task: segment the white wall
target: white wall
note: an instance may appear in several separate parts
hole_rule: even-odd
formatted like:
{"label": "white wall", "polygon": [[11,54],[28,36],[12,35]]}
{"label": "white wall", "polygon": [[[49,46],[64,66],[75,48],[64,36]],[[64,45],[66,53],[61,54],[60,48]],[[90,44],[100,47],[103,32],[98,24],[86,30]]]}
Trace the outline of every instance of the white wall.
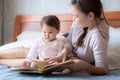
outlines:
{"label": "white wall", "polygon": [[[71,13],[70,5],[70,1],[72,0],[4,0],[4,42],[5,44],[13,41],[13,32],[14,26],[15,16],[18,15],[36,14],[45,13],[45,14],[60,13]],[[106,0],[102,0],[102,2],[104,6],[105,11],[119,10],[120,12],[120,0],[109,0],[111,1]]]}
{"label": "white wall", "polygon": [[120,11],[120,0],[101,0],[103,4],[104,10],[107,11]]}

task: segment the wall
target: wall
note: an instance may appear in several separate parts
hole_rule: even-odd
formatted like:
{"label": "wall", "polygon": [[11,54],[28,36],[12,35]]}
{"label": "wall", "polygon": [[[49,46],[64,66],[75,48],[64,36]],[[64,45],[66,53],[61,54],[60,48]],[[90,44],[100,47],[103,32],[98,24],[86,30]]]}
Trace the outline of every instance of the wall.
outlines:
{"label": "wall", "polygon": [[[15,16],[18,15],[36,14],[44,13],[46,14],[61,13],[69,13],[71,12],[70,5],[70,1],[72,0],[4,0],[4,44],[8,43],[13,41],[13,32],[14,26]],[[104,6],[105,11],[119,10],[120,12],[120,5],[119,7],[120,0],[109,0],[111,1],[106,0],[102,0],[102,2]]]}
{"label": "wall", "polygon": [[104,10],[107,11],[120,11],[120,0],[113,0],[107,1],[109,0],[101,0],[103,4]]}
{"label": "wall", "polygon": [[70,12],[70,8],[69,4],[70,0],[4,0],[4,37],[5,35],[4,40],[4,42],[5,44],[12,41],[13,33],[14,26],[15,16],[17,15],[21,15],[34,14],[38,14],[43,13],[47,14],[58,13],[68,13]]}

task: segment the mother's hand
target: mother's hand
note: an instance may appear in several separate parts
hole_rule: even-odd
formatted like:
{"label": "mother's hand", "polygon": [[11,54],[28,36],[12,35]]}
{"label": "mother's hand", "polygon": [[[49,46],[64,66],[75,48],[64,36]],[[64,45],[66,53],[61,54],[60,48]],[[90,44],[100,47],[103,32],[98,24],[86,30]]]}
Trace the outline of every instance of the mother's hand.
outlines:
{"label": "mother's hand", "polygon": [[59,55],[54,57],[46,58],[44,60],[50,63],[59,62],[64,62],[66,60],[67,56],[68,55],[61,54]]}

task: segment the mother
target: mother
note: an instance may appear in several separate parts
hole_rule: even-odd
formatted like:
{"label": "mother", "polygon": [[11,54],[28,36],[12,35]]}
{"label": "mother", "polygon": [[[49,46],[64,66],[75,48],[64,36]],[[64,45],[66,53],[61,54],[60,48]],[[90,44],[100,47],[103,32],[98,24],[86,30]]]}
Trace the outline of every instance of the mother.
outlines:
{"label": "mother", "polygon": [[[103,12],[103,7],[101,2],[99,1],[101,0],[72,0],[71,3],[72,5],[73,21],[72,27],[68,37],[67,36],[67,41],[61,54],[62,55],[56,56],[58,57],[48,59],[48,61],[55,61],[60,59],[61,60],[65,61],[67,56],[69,53],[69,57],[74,57],[74,59],[73,59],[75,63],[67,66],[66,67],[72,71],[86,71],[91,74],[100,75],[104,75],[108,73],[108,66],[106,60],[107,62],[107,56],[106,56],[108,44],[109,34],[109,29],[107,24],[106,23],[105,16],[103,20],[101,17],[101,16]],[[70,55],[70,52],[72,52],[73,56]],[[65,72],[64,70],[65,74],[67,71]]]}

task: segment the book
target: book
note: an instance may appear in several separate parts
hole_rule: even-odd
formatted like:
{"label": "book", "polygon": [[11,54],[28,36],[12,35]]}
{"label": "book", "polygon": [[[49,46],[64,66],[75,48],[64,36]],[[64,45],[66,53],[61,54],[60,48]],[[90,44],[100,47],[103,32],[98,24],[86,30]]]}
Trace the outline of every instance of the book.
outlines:
{"label": "book", "polygon": [[46,65],[42,68],[15,68],[10,70],[11,72],[15,72],[26,73],[31,73],[44,74],[48,74],[60,69],[61,69],[62,66],[68,65],[74,63],[73,60],[69,60],[55,64],[50,64]]}

